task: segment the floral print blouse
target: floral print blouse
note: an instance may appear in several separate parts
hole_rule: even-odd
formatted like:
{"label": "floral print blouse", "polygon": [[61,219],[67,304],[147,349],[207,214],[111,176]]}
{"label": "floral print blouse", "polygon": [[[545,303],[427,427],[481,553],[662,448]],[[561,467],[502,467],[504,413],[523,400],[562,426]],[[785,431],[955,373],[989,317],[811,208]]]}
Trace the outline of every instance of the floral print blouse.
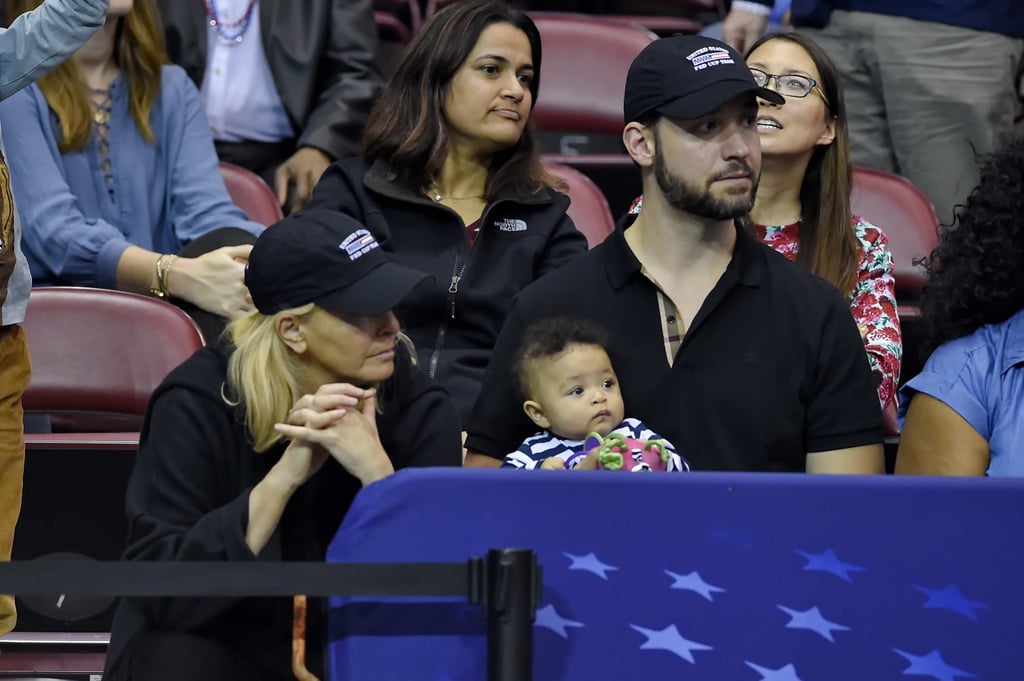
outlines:
{"label": "floral print blouse", "polygon": [[[852,314],[861,332],[870,365],[876,379],[880,407],[883,409],[895,400],[902,355],[902,336],[894,292],[893,262],[886,237],[880,229],[862,218],[853,216],[852,225],[860,243],[860,249],[857,279],[854,288],[848,295]],[[799,244],[799,223],[781,226],[754,225],[753,232],[761,241],[789,259],[796,260]],[[642,204],[642,196],[633,203],[630,213],[638,213]]]}

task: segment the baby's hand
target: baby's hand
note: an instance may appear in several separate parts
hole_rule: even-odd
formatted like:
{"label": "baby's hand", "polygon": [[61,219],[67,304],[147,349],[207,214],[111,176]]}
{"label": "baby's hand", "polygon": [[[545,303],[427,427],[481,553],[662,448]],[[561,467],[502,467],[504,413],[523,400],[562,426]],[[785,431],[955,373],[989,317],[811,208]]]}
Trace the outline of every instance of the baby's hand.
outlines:
{"label": "baby's hand", "polygon": [[540,466],[540,469],[545,470],[565,470],[566,468],[565,463],[559,458],[552,456],[544,459]]}
{"label": "baby's hand", "polygon": [[599,462],[597,448],[588,454],[573,470],[597,470]]}

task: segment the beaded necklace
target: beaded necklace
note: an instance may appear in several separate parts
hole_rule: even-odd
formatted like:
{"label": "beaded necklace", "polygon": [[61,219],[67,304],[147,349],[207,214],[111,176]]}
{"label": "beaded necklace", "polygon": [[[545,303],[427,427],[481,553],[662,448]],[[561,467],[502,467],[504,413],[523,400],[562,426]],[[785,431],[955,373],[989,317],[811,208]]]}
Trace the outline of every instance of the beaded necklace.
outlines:
{"label": "beaded necklace", "polygon": [[203,0],[209,20],[209,25],[215,28],[219,37],[227,43],[241,43],[250,23],[256,5],[259,0],[250,0],[246,10],[240,19],[229,22],[222,21],[218,14],[213,0]]}

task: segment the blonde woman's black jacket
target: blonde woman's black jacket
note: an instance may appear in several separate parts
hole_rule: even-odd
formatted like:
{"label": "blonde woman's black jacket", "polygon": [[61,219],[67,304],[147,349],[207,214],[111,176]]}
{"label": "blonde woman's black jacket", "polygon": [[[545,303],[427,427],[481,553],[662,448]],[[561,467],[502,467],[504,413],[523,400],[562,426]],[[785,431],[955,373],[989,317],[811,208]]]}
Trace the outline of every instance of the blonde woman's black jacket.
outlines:
{"label": "blonde woman's black jacket", "polygon": [[[155,561],[322,561],[330,543],[361,484],[332,458],[289,499],[276,530],[258,557],[245,544],[250,492],[280,458],[284,443],[256,454],[244,424],[244,409],[229,406],[222,397],[228,358],[220,348],[205,347],[173,371],[151,397],[140,435],[140,447],[125,497],[130,534],[124,560]],[[244,657],[264,678],[291,679],[292,598],[125,598],[115,614],[104,680],[119,681],[129,678],[135,638],[147,631],[184,632],[206,638]],[[459,420],[445,390],[412,366],[411,355],[398,344],[395,373],[379,390],[380,412],[376,420],[380,439],[396,470],[411,467],[462,465]],[[313,599],[307,617],[307,665],[322,679],[322,655],[327,630],[322,601]]]}
{"label": "blonde woman's black jacket", "polygon": [[330,165],[315,189],[308,206],[342,211],[365,224],[396,262],[434,275],[434,283],[419,287],[395,312],[417,348],[420,365],[448,390],[465,422],[475,401],[491,352],[514,297],[530,283],[586,251],[586,241],[566,213],[569,197],[551,189],[530,195],[502,197],[488,205],[481,217],[475,244],[470,248],[466,228],[456,212],[390,180],[391,170],[380,161],[368,170],[362,159],[351,159]]}

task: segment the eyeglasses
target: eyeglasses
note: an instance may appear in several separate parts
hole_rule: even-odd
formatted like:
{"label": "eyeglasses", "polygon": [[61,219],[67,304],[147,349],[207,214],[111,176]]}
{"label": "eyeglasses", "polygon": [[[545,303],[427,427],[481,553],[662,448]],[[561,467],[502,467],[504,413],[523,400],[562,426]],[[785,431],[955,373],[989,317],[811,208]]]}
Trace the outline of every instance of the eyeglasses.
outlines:
{"label": "eyeglasses", "polygon": [[813,90],[817,92],[829,107],[828,99],[815,80],[807,76],[796,74],[771,74],[756,68],[749,68],[758,87],[770,87],[768,82],[775,80],[775,91],[787,97],[804,98]]}

